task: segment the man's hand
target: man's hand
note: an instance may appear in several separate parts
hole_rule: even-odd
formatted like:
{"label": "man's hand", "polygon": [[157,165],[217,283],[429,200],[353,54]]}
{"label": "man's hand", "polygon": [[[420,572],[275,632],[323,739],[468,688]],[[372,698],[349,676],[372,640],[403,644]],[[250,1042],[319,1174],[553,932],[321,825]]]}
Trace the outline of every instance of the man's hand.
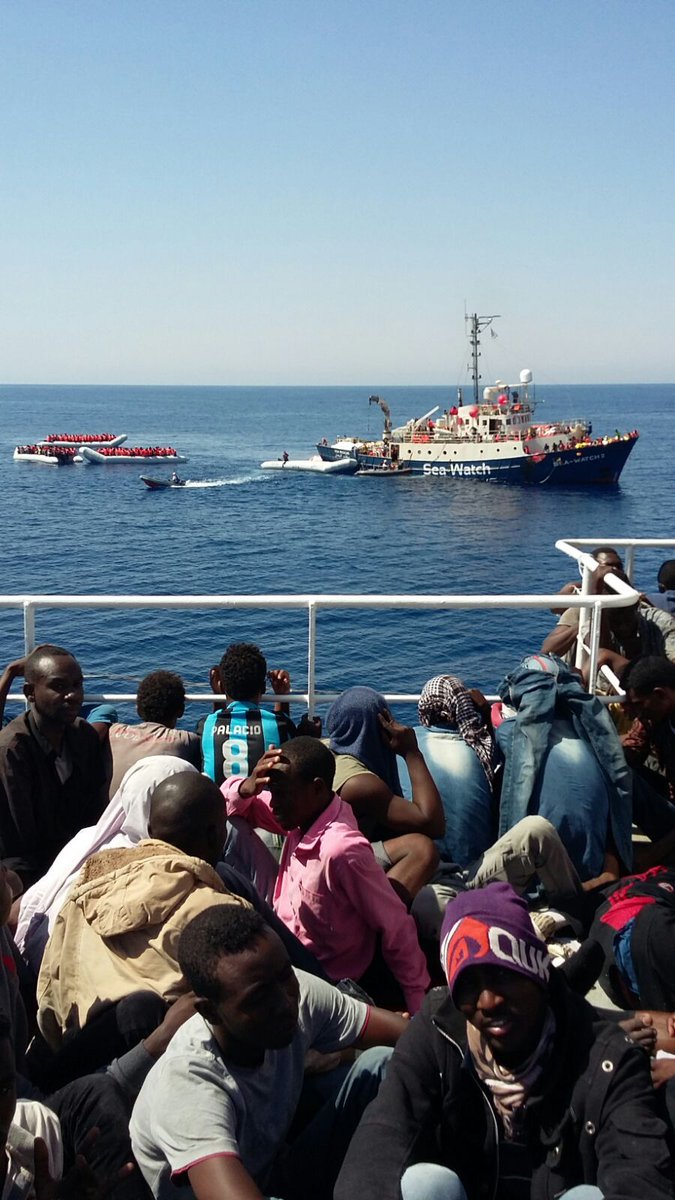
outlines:
{"label": "man's hand", "polygon": [[282,752],[278,747],[271,746],[259,760],[250,776],[241,783],[238,794],[243,798],[247,799],[269,788],[270,772],[282,761]]}
{"label": "man's hand", "polygon": [[26,659],[27,658],[23,657],[9,663],[4,669],[3,676],[12,681],[18,677],[23,677]]}
{"label": "man's hand", "polygon": [[171,1005],[161,1024],[144,1040],[143,1044],[147,1052],[155,1059],[161,1058],[173,1036],[182,1025],[195,1014],[195,993],[191,991],[182,996]]}
{"label": "man's hand", "polygon": [[414,730],[410,727],[404,725],[394,719],[389,711],[385,709],[378,717],[384,741],[394,753],[404,758],[410,753],[418,749],[417,739]]}
{"label": "man's hand", "polygon": [[656,1047],[657,1034],[652,1022],[651,1017],[648,1013],[642,1016],[639,1014],[618,1023],[632,1041],[646,1051],[649,1055],[653,1055]]}
{"label": "man's hand", "polygon": [[282,695],[289,694],[291,690],[291,680],[289,672],[283,669],[273,669],[268,672],[267,677],[274,693],[278,695]]}
{"label": "man's hand", "polygon": [[87,1160],[87,1155],[99,1136],[100,1130],[96,1126],[89,1131],[77,1153],[74,1166],[61,1180],[53,1180],[49,1170],[49,1157],[46,1144],[42,1138],[36,1138],[34,1145],[34,1190],[35,1200],[105,1200],[116,1183],[125,1178],[135,1170],[134,1164],[130,1162],[121,1168],[115,1179],[100,1183]]}
{"label": "man's hand", "polygon": [[319,716],[310,717],[306,712],[302,717],[297,726],[297,736],[308,736],[317,738],[321,738],[322,732],[322,722]]}

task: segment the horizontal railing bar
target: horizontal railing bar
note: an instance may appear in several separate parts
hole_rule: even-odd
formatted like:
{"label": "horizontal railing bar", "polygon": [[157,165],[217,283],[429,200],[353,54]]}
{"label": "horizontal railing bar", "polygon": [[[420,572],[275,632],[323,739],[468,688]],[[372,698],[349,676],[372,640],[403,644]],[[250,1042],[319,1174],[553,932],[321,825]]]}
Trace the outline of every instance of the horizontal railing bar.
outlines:
{"label": "horizontal railing bar", "polygon": [[635,601],[640,593],[623,583],[623,592],[614,596],[606,595],[589,596],[549,594],[404,595],[371,594],[274,595],[208,596],[104,595],[96,596],[0,595],[0,608],[9,609],[29,605],[35,608],[115,608],[186,609],[209,608],[289,608],[305,610],[312,606],[323,609],[373,609],[392,608],[409,609],[542,608],[561,607],[561,599],[567,607],[623,607]]}

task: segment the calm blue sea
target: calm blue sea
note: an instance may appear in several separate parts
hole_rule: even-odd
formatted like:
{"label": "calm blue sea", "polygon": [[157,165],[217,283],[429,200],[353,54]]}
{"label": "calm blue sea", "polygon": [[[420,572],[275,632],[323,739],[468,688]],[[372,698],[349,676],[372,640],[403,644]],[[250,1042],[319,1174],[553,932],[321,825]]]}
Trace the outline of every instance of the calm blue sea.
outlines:
{"label": "calm blue sea", "polygon": [[[589,536],[603,543],[619,536],[668,537],[671,533],[673,385],[540,387],[537,392],[540,417],[589,417],[596,433],[637,427],[642,433],[617,489],[549,490],[486,484],[479,480],[405,478],[389,481],[260,472],[259,462],[288,450],[291,456],[307,457],[322,436],[380,434],[381,412],[366,402],[374,388],[273,388],[1,386],[2,434],[0,484],[3,501],[3,593],[65,593],[464,592],[553,590],[575,574],[554,548],[555,538]],[[388,691],[415,691],[434,673],[450,670],[491,691],[523,654],[538,646],[553,618],[544,613],[343,614],[319,615],[318,686],[339,689],[360,681]],[[78,655],[93,688],[124,691],[128,682],[159,666],[178,670],[192,688],[205,685],[209,667],[232,640],[255,640],[265,649],[270,666],[288,666],[299,689],[304,687],[307,618],[301,613],[116,613],[91,611],[70,616],[48,611],[38,616],[38,639],[64,642]],[[12,461],[13,446],[59,431],[101,431],[128,432],[130,445],[172,443],[190,459],[180,473],[204,486],[152,494],[139,482],[139,465],[48,467]],[[396,424],[453,400],[453,389],[429,387],[384,387]],[[22,652],[20,616],[0,611],[0,656],[4,661]],[[639,559],[638,584],[650,590],[662,554],[654,550]]]}

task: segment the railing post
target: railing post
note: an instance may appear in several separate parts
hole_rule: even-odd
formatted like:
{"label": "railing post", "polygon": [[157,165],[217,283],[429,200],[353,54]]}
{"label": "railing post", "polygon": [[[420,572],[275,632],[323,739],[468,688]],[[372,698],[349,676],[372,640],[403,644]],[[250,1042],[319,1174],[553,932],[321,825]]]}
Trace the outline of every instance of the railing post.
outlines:
{"label": "railing post", "polygon": [[308,656],[307,679],[308,703],[308,714],[310,719],[314,717],[315,699],[315,669],[316,647],[316,604],[314,600],[310,600],[308,604]]}
{"label": "railing post", "polygon": [[[584,659],[584,628],[588,620],[588,616],[589,612],[588,608],[584,607],[578,610],[578,628],[576,644],[575,665],[578,668],[583,667]],[[592,575],[592,570],[584,563],[582,577],[581,594],[585,596],[589,594]]]}
{"label": "railing post", "polygon": [[23,601],[24,648],[24,656],[30,654],[35,647],[35,611],[32,602],[28,601]]}
{"label": "railing post", "polygon": [[624,565],[626,574],[629,580],[632,583],[634,575],[635,545],[631,545],[626,548],[625,561]]}
{"label": "railing post", "polygon": [[601,604],[597,603],[593,607],[591,613],[590,639],[589,652],[589,673],[587,690],[592,694],[594,693],[598,667],[597,668],[602,612]]}

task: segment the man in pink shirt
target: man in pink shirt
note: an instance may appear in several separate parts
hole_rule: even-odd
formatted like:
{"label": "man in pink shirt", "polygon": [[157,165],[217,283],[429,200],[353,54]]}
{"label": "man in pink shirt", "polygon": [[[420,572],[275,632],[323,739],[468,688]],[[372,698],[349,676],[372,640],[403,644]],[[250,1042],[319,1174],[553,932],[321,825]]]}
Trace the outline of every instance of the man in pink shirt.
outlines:
{"label": "man in pink shirt", "polygon": [[281,749],[271,748],[262,756],[249,778],[230,777],[222,786],[229,816],[244,816],[252,825],[286,835],[273,901],[276,914],[316,956],[331,979],[353,978],[372,990],[373,961],[379,953],[401,989],[409,1012],[417,1012],[430,982],[425,959],[418,942],[415,923],[375,860],[369,841],[360,833],[352,808],[331,791],[336,761],[327,747],[312,737],[301,737],[287,741]]}

